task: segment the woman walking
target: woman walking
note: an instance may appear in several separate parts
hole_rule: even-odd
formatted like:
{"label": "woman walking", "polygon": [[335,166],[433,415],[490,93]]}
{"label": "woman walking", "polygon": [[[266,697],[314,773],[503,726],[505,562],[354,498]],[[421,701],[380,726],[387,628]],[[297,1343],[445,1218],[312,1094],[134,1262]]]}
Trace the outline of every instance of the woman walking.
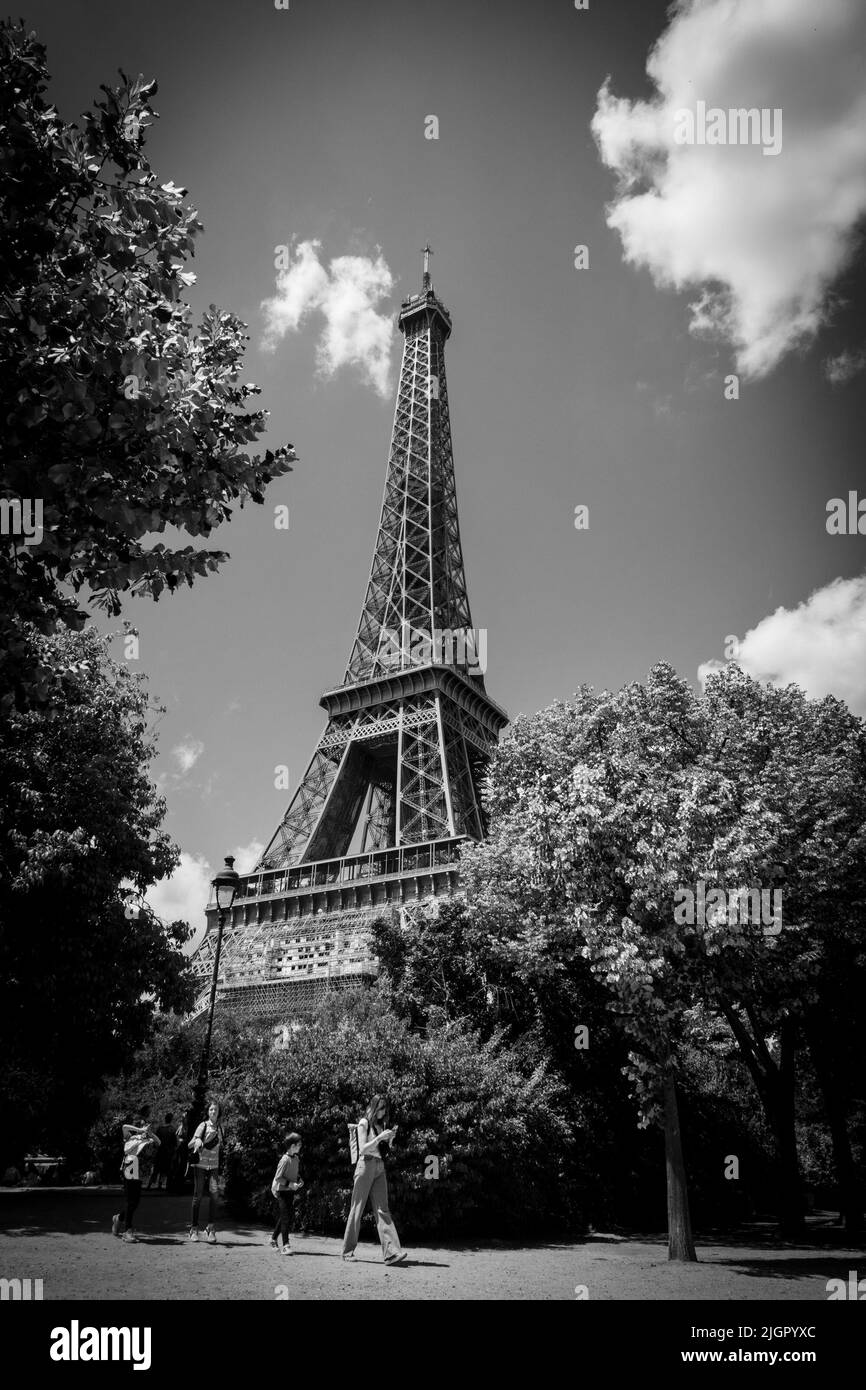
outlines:
{"label": "woman walking", "polygon": [[362,1216],[369,1198],[376,1217],[378,1232],[385,1264],[398,1264],[406,1260],[406,1253],[402,1250],[389,1208],[388,1189],[384,1161],[380,1152],[381,1146],[388,1147],[396,1132],[396,1128],[388,1128],[390,1103],[385,1095],[375,1095],[357,1126],[358,1158],[354,1173],[354,1183],[351,1207],[344,1235],[342,1258],[346,1260],[353,1259],[359,1236]]}
{"label": "woman walking", "polygon": [[199,1216],[202,1197],[207,1198],[209,1222],[205,1232],[208,1243],[216,1243],[215,1221],[218,1196],[218,1172],[221,1148],[224,1142],[224,1133],[220,1122],[221,1108],[217,1100],[209,1104],[206,1120],[198,1126],[188,1146],[192,1154],[194,1184],[189,1239],[197,1242],[199,1238]]}

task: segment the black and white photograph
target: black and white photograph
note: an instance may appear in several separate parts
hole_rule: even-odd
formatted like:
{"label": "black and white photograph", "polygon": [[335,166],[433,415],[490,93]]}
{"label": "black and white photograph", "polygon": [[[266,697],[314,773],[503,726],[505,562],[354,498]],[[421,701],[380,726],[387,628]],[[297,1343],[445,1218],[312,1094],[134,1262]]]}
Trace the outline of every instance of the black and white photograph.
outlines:
{"label": "black and white photograph", "polygon": [[262,1372],[282,1365],[291,1303],[568,1303],[568,1332],[592,1359],[621,1344],[621,1369],[716,1363],[810,1364],[826,1377],[858,1315],[824,1304],[866,1301],[866,12],[863,0],[151,0],[23,0],[0,28],[0,1291],[5,1327],[45,1375],[110,1361],[153,1374],[191,1364],[191,1304],[202,1336],[251,1337]]}

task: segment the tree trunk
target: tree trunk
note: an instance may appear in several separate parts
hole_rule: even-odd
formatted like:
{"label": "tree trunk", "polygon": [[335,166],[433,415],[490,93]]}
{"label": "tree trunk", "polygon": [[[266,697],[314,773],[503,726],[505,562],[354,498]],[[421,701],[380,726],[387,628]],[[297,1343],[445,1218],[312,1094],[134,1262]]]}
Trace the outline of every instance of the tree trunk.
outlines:
{"label": "tree trunk", "polygon": [[782,1024],[780,1035],[780,1058],[778,1070],[772,1086],[771,1122],[773,1127],[779,1167],[779,1216],[781,1233],[788,1236],[801,1236],[804,1225],[804,1215],[795,1124],[795,1077],[796,1023],[787,1017]]}
{"label": "tree trunk", "polygon": [[666,1067],[663,1080],[665,1144],[669,1248],[668,1257],[670,1261],[676,1260],[693,1262],[697,1260],[691,1229],[687,1183],[681,1140],[676,1085],[672,1072]]}
{"label": "tree trunk", "polygon": [[861,1235],[863,1228],[863,1199],[853,1158],[847,1124],[847,1100],[845,1084],[839,1080],[827,1043],[829,1025],[824,1018],[813,1016],[807,1026],[809,1048],[823,1100],[832,1143],[839,1192],[841,1218],[849,1235]]}
{"label": "tree trunk", "polygon": [[779,1178],[778,1216],[780,1229],[784,1234],[795,1236],[802,1233],[804,1222],[799,1162],[796,1144],[795,1115],[795,1063],[797,1035],[796,1023],[788,1017],[783,1020],[780,1032],[780,1057],[777,1065],[767,1049],[757,1018],[746,1007],[754,1030],[751,1035],[733,1005],[724,999],[721,1006],[754,1081],[773,1135]]}

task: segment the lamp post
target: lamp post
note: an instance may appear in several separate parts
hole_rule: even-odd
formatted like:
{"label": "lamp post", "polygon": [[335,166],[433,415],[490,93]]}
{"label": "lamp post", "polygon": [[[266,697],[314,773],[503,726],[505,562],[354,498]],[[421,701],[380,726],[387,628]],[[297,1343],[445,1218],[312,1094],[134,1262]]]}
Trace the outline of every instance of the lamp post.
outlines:
{"label": "lamp post", "polygon": [[228,855],[225,859],[225,867],[217,874],[212,882],[218,911],[218,927],[209,1001],[207,1026],[188,1124],[188,1131],[201,1121],[207,1085],[209,1061],[222,941],[226,917],[233,904],[241,878],[233,868],[234,858]]}

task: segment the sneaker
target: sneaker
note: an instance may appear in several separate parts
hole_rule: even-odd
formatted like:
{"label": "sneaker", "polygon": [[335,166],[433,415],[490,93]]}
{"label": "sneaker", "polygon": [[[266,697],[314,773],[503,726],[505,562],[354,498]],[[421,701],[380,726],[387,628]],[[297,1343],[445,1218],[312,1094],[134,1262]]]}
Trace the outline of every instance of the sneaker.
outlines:
{"label": "sneaker", "polygon": [[270,1248],[274,1250],[278,1250],[278,1244],[276,1239],[272,1237],[269,1240],[269,1244]]}
{"label": "sneaker", "polygon": [[136,1236],[132,1230],[126,1230],[123,1234],[122,1238],[125,1243],[137,1243]]}
{"label": "sneaker", "polygon": [[283,1246],[281,1253],[284,1256],[292,1256],[294,1252],[292,1250],[290,1245],[287,1244]]}
{"label": "sneaker", "polygon": [[393,1256],[386,1258],[384,1262],[389,1265],[394,1265],[403,1263],[407,1258],[406,1252],[401,1250],[400,1252]]}
{"label": "sneaker", "polygon": [[111,1231],[113,1236],[117,1237],[121,1237],[120,1224],[120,1212],[113,1215],[111,1223]]}
{"label": "sneaker", "polygon": [[342,1259],[345,1261],[354,1260],[355,1256],[354,1252],[342,1253]]}
{"label": "sneaker", "polygon": [[207,1242],[213,1244],[217,1243],[217,1237],[213,1225],[207,1226],[206,1235]]}
{"label": "sneaker", "polygon": [[198,1242],[199,1238],[199,1234],[197,1228],[191,1228],[189,1234],[189,1240],[192,1242]]}

